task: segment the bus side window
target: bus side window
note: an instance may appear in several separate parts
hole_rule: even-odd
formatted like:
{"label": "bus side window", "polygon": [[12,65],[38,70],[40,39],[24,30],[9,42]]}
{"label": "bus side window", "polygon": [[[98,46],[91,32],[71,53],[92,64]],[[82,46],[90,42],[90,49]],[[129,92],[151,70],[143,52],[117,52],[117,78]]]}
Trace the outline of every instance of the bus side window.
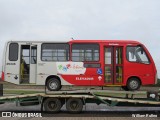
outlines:
{"label": "bus side window", "polygon": [[150,62],[148,58],[146,53],[141,46],[130,46],[128,47],[127,48],[127,58],[129,62],[134,62],[146,64],[149,64]]}
{"label": "bus side window", "polygon": [[9,60],[12,61],[17,61],[18,59],[18,46],[19,48],[18,43],[10,43],[9,48]]}
{"label": "bus side window", "polygon": [[91,62],[99,61],[99,49],[100,49],[98,44],[94,43],[94,44],[83,43],[79,44],[75,43],[72,45],[72,61],[80,62],[83,61],[93,61]]}
{"label": "bus side window", "polygon": [[137,60],[135,54],[135,47],[130,46],[128,47],[127,48],[127,57],[128,61],[132,62],[136,62]]}
{"label": "bus side window", "polygon": [[65,43],[43,43],[42,45],[42,49],[41,60],[44,61],[68,61],[69,59],[69,44]]}

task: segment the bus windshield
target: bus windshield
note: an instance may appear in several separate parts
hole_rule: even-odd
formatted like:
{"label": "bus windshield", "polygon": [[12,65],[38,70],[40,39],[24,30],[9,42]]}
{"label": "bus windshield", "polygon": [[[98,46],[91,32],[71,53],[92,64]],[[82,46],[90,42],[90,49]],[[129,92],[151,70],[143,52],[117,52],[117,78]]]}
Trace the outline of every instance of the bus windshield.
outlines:
{"label": "bus windshield", "polygon": [[150,63],[145,51],[144,50],[141,46],[131,46],[127,47],[127,57],[128,61],[132,62],[136,62],[140,63],[149,64]]}

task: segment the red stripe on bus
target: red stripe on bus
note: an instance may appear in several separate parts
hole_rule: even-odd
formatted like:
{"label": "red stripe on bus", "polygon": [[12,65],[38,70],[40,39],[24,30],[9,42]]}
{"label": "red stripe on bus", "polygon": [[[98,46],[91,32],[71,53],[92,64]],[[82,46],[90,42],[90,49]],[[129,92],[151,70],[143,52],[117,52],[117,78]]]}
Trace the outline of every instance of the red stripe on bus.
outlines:
{"label": "red stripe on bus", "polygon": [[4,82],[4,72],[2,72],[1,77],[1,78]]}

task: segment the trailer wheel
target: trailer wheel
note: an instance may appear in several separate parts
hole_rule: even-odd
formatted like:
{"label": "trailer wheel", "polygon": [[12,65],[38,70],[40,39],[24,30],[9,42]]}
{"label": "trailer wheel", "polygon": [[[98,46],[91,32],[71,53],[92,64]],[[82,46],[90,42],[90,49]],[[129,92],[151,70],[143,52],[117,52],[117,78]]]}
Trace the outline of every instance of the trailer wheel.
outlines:
{"label": "trailer wheel", "polygon": [[127,86],[128,90],[132,91],[137,90],[139,89],[141,84],[139,79],[134,77],[132,78],[130,78],[127,83]]}
{"label": "trailer wheel", "polygon": [[61,84],[59,80],[55,78],[52,78],[48,80],[46,85],[48,89],[48,90],[53,91],[57,91],[61,89]]}
{"label": "trailer wheel", "polygon": [[47,98],[43,103],[45,111],[48,112],[56,113],[59,112],[62,106],[62,104],[60,100],[61,99],[55,98]]}
{"label": "trailer wheel", "polygon": [[66,110],[67,108],[68,112],[73,113],[80,113],[82,111],[83,107],[83,103],[81,99],[77,98],[71,98],[67,100],[66,105]]}

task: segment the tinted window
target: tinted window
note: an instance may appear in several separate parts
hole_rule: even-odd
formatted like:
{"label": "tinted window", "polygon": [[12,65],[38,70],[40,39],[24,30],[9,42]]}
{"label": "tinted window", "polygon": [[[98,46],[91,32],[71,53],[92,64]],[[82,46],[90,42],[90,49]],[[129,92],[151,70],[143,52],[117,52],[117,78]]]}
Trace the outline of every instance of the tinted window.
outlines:
{"label": "tinted window", "polygon": [[67,44],[63,44],[59,43],[61,44],[46,43],[44,44],[42,44],[42,54],[41,58],[42,56],[42,61],[65,61],[69,60],[69,45]]}
{"label": "tinted window", "polygon": [[26,45],[22,46],[22,58],[25,62],[26,64],[30,64],[30,46],[28,45],[24,46]]}
{"label": "tinted window", "polygon": [[95,64],[89,63],[85,63],[84,66],[86,68],[100,68],[101,67],[99,63]]}
{"label": "tinted window", "polygon": [[99,45],[97,44],[73,44],[72,47],[72,61],[99,61]]}
{"label": "tinted window", "polygon": [[36,46],[32,46],[31,49],[31,62],[32,64],[36,64],[37,62],[37,47]]}
{"label": "tinted window", "polygon": [[141,46],[129,46],[131,47],[127,47],[127,57],[128,61],[132,62],[136,62],[140,63],[149,64],[150,63],[145,51],[144,50]]}
{"label": "tinted window", "polygon": [[111,64],[112,62],[112,51],[113,51],[111,47],[109,48],[105,48],[105,64]]}
{"label": "tinted window", "polygon": [[9,46],[9,60],[12,61],[17,61],[18,59],[18,44],[16,43],[11,43]]}

